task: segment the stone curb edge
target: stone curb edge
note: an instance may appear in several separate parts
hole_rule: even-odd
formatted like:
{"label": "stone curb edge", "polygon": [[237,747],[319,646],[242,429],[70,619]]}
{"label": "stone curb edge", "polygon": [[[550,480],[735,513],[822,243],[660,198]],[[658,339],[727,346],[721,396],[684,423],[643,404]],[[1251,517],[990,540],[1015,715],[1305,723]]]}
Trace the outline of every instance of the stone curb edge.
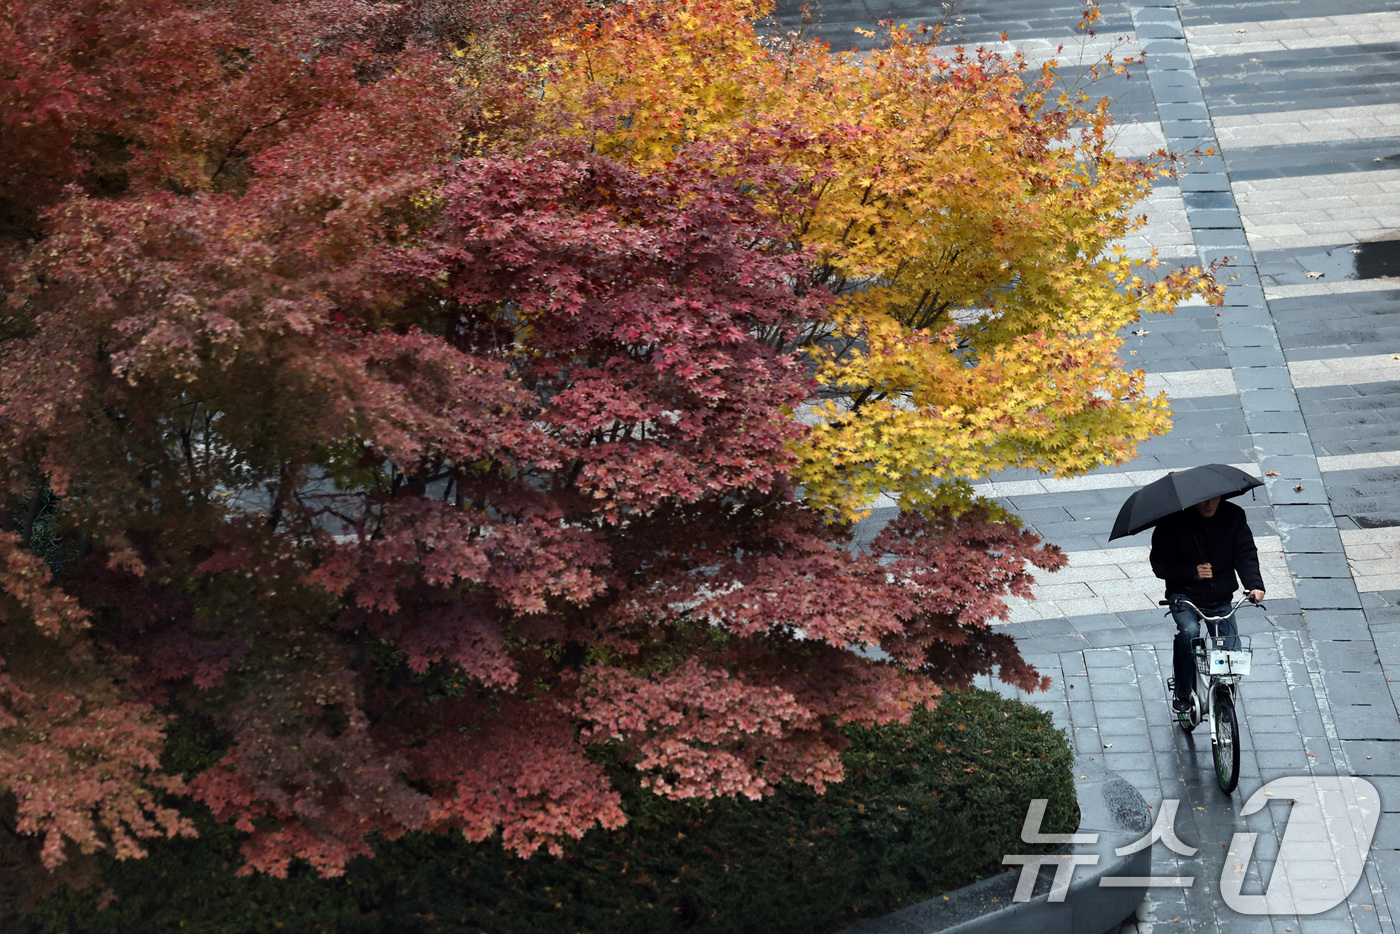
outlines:
{"label": "stone curb edge", "polygon": [[1050,903],[1049,890],[1055,868],[1042,867],[1032,898],[1022,903],[1012,902],[1021,869],[1017,868],[947,894],[844,929],[840,934],[1077,934],[1104,934],[1131,915],[1146,894],[1146,885],[1103,887],[1098,884],[1102,878],[1119,876],[1143,878],[1151,875],[1151,847],[1123,856],[1115,856],[1114,849],[1143,839],[1153,824],[1147,804],[1132,784],[1094,760],[1078,756],[1074,763],[1076,791],[1081,814],[1079,833],[1097,832],[1096,843],[1065,845],[1059,852],[1064,855],[1098,856],[1097,864],[1077,866],[1063,902]]}

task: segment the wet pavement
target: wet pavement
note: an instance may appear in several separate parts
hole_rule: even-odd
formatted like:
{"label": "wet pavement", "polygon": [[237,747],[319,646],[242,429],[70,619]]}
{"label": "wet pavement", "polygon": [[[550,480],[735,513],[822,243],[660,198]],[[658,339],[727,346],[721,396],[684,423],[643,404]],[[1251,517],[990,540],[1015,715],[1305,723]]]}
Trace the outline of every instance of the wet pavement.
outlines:
{"label": "wet pavement", "polygon": [[[1400,906],[1400,313],[1400,230],[1400,12],[1383,0],[1213,2],[1105,0],[1097,38],[1077,39],[1078,4],[1061,0],[968,0],[948,34],[969,44],[1018,47],[1043,60],[1063,43],[1070,66],[1082,47],[1089,58],[1121,39],[1147,59],[1133,79],[1111,78],[1098,87],[1114,100],[1122,151],[1215,149],[1176,180],[1160,184],[1146,205],[1150,223],[1126,244],[1141,255],[1154,246],[1170,262],[1234,261],[1225,309],[1185,306],[1173,316],[1148,319],[1126,338],[1125,359],[1147,371],[1150,386],[1168,393],[1176,415],[1173,432],[1144,444],[1133,462],[1069,481],[1012,471],[982,486],[1071,556],[1070,567],[1039,582],[1035,600],[1016,602],[1005,628],[1054,685],[1025,699],[1051,711],[1082,754],[1096,757],[1129,779],[1156,809],[1177,800],[1175,828],[1190,857],[1154,845],[1154,876],[1191,882],[1155,885],[1125,931],[1395,932]],[[1226,797],[1214,783],[1207,727],[1188,735],[1173,726],[1165,697],[1173,628],[1156,604],[1162,591],[1146,564],[1148,535],[1107,542],[1113,516],[1132,489],[1166,472],[1208,462],[1232,463],[1266,480],[1265,487],[1239,500],[1260,543],[1269,597],[1265,609],[1242,608],[1240,630],[1253,639],[1253,670],[1242,686],[1243,760],[1239,790]],[[1363,777],[1379,794],[1382,814],[1358,884],[1337,907],[1312,915],[1241,913],[1226,905],[1221,886],[1243,875],[1243,894],[1264,893],[1293,804],[1281,798],[1246,816],[1243,806],[1267,781],[1303,775]],[[943,16],[934,0],[825,0],[817,10],[819,33],[839,49],[866,41],[852,31],[882,16],[915,23]],[[778,14],[795,21],[798,3],[784,1]],[[1258,833],[1251,848],[1236,832]]]}

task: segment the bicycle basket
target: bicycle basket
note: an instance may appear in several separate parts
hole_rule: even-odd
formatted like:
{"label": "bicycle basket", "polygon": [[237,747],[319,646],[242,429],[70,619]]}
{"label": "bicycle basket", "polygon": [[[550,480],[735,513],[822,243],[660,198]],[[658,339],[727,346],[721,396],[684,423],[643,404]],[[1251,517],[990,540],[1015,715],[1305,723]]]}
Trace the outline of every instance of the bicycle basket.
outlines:
{"label": "bicycle basket", "polygon": [[1208,675],[1233,676],[1249,676],[1252,659],[1252,648],[1248,637],[1236,637],[1239,647],[1233,650],[1226,648],[1226,640],[1221,638],[1211,639],[1211,646],[1207,654],[1207,666],[1206,671]]}

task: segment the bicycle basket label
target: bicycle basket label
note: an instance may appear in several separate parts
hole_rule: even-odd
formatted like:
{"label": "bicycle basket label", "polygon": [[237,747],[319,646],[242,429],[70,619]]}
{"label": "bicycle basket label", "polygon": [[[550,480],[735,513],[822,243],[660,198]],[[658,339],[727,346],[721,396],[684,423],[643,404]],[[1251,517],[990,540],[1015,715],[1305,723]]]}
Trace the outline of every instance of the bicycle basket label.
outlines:
{"label": "bicycle basket label", "polygon": [[1252,658],[1251,653],[1243,651],[1213,651],[1209,653],[1210,659],[1210,673],[1214,675],[1232,674],[1237,675],[1248,675],[1250,671]]}

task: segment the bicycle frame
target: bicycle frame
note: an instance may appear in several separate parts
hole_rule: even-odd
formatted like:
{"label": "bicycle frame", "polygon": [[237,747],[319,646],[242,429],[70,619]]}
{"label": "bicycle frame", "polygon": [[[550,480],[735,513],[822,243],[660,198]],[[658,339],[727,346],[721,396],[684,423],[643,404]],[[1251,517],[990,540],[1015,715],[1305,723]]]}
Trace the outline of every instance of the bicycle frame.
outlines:
{"label": "bicycle frame", "polygon": [[1249,641],[1247,637],[1238,637],[1242,650],[1231,651],[1223,648],[1225,642],[1214,630],[1218,630],[1218,625],[1212,627],[1210,638],[1214,647],[1208,646],[1205,636],[1193,640],[1193,654],[1195,658],[1195,693],[1202,701],[1201,717],[1210,724],[1210,738],[1213,745],[1218,742],[1216,719],[1211,716],[1212,709],[1218,704],[1217,697],[1227,692],[1232,702],[1237,700],[1239,683],[1247,672],[1235,673],[1229,659],[1225,660],[1226,668],[1224,672],[1213,671],[1213,657],[1218,655],[1227,656],[1248,653]]}

